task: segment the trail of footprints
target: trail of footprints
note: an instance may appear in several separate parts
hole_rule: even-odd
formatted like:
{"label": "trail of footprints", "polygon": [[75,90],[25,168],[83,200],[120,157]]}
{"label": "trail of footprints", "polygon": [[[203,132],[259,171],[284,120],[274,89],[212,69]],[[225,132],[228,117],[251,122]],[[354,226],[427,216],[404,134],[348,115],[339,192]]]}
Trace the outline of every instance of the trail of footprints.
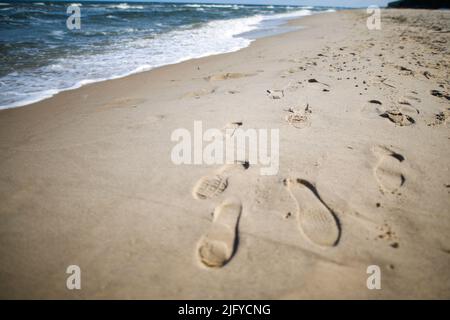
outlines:
{"label": "trail of footprints", "polygon": [[[338,215],[321,197],[313,183],[303,179],[285,179],[284,184],[296,205],[296,217],[299,230],[312,244],[324,247],[333,247],[339,244],[342,231]],[[241,201],[234,197],[227,197],[214,209],[212,225],[197,244],[197,257],[204,266],[212,268],[222,267],[232,259],[238,245],[238,226],[243,207]],[[377,160],[373,168],[374,178],[383,194],[398,194],[406,182],[404,163],[406,158],[391,147],[377,145],[371,148]],[[420,112],[414,105],[421,100],[413,93],[390,103],[387,109],[380,100],[369,100],[363,111],[385,119],[394,125],[403,127],[414,125]],[[238,164],[225,166],[198,181],[191,192],[195,199],[210,201],[225,192],[229,186],[229,178],[235,173],[246,169],[245,164]],[[328,48],[326,52],[317,54],[317,62],[326,64],[329,59],[349,57],[340,64],[329,64],[329,71],[338,75],[337,80],[352,80],[344,73],[367,68],[355,58],[356,53],[348,52],[348,48],[342,47],[339,52],[331,57]],[[284,120],[295,129],[302,129],[310,126],[312,110],[308,104],[303,108],[287,108]],[[315,79],[308,79],[303,83],[299,81],[293,86],[281,89],[266,90],[268,98],[274,100],[283,99],[288,91],[306,85],[326,93],[331,89],[329,85]],[[204,78],[209,82],[215,82],[252,76],[256,74],[231,73],[223,73]],[[429,126],[446,124],[450,118],[450,107],[435,115]],[[318,65],[315,60],[297,68],[290,68],[281,77],[286,78],[299,71],[305,71]],[[431,94],[438,98],[449,100],[450,96],[446,91],[432,89]],[[211,89],[204,89],[189,94],[195,98],[215,92],[216,86]],[[379,86],[396,87],[388,79],[379,75]],[[389,225],[380,238],[395,240]],[[369,86],[364,79],[361,83],[355,83],[354,87],[361,87],[360,96]],[[364,59],[368,62],[378,58],[385,65],[385,57],[381,53],[375,57],[369,56]],[[237,121],[226,126],[234,135],[234,130],[243,124]],[[412,70],[401,66],[395,67],[406,76],[413,74]],[[423,74],[428,80],[433,76],[426,70]],[[392,242],[391,247],[398,248],[398,242]],[[369,44],[369,49],[374,46],[373,42]]]}
{"label": "trail of footprints", "polygon": [[[323,200],[313,184],[306,180],[300,179],[293,180],[287,179],[283,182],[297,206],[297,216],[298,226],[308,240],[317,246],[331,247],[336,246],[340,240],[341,228],[337,215]],[[242,207],[241,201],[235,197],[228,197],[214,209],[213,220],[210,228],[200,240],[197,245],[197,255],[199,260],[205,267],[214,268],[220,268],[230,261],[236,251],[238,242],[238,228]],[[231,167],[225,167],[220,169],[218,173],[201,178],[193,189],[194,198],[203,200],[212,198],[225,191],[228,185],[225,173]],[[244,164],[235,164],[233,170],[241,167],[245,169]]]}
{"label": "trail of footprints", "polygon": [[[197,254],[198,258],[203,265],[207,267],[214,268],[222,267],[232,258],[237,247],[238,231],[238,226],[242,208],[241,201],[235,197],[227,197],[222,203],[215,208],[213,215],[213,222],[208,232],[199,241],[197,247]],[[193,189],[192,194],[195,199],[202,200],[214,198],[224,192],[228,186],[228,179],[232,174],[241,172],[247,169],[249,165],[245,162],[237,162],[237,163],[224,166],[212,174],[201,178],[196,184]]]}
{"label": "trail of footprints", "polygon": [[[325,203],[312,183],[302,179],[292,180],[288,179],[283,182],[297,206],[297,216],[298,226],[306,238],[314,244],[319,246],[330,247],[336,246],[339,240],[341,232],[340,224],[336,213]],[[202,236],[197,245],[197,256],[202,265],[209,268],[219,268],[227,264],[232,258],[237,248],[238,240],[238,228],[242,207],[241,201],[235,197],[226,197],[214,210],[212,223],[209,230]],[[228,179],[234,174],[240,173],[247,169],[249,165],[245,162],[238,162],[234,164],[224,166],[212,173],[199,179],[192,190],[192,196],[198,200],[212,199],[223,193],[228,187]],[[238,122],[239,126],[243,123]]]}
{"label": "trail of footprints", "polygon": [[[322,198],[313,183],[303,179],[286,179],[283,183],[296,205],[296,218],[299,230],[312,244],[324,247],[333,247],[339,244],[342,231],[338,215]],[[236,198],[228,197],[216,207],[210,228],[200,240],[197,247],[197,255],[202,264],[208,267],[222,267],[233,258],[237,245],[239,220],[242,212],[242,202]],[[371,147],[377,161],[373,167],[373,175],[382,195],[391,194],[398,195],[406,182],[405,157],[391,147],[378,145]],[[387,108],[381,101],[373,99],[362,109],[364,113],[385,119],[396,126],[404,127],[414,125],[420,112],[414,105],[421,102],[416,92],[412,92],[396,101],[390,101]],[[299,71],[315,68],[320,63],[327,63],[328,59],[341,57],[349,59],[339,64],[329,64],[329,71],[338,75],[337,80],[353,80],[344,73],[367,68],[355,58],[356,52],[348,52],[348,48],[340,48],[338,53],[331,57],[328,48],[326,52],[318,54],[316,60],[295,68],[291,68],[282,74],[282,78],[287,78]],[[228,178],[238,170],[246,169],[241,163],[234,166],[223,167],[210,175],[199,179],[192,192],[194,198],[200,200],[210,200],[225,192],[228,187]],[[287,92],[305,86],[327,92],[331,89],[329,85],[315,79],[309,79],[303,82],[297,81],[293,87],[290,83],[286,88],[266,90],[267,97],[272,100],[284,99]],[[284,120],[291,126],[297,129],[302,129],[311,125],[312,109],[307,105],[302,108],[287,108]],[[226,73],[211,76],[204,79],[211,82],[247,77],[255,74]],[[450,108],[440,111],[427,126],[434,126],[446,124],[450,118]],[[393,241],[391,246],[396,249],[399,245],[391,228],[387,224],[380,230],[384,233],[378,238]],[[395,88],[396,84],[381,75],[377,75],[380,87]],[[431,95],[449,101],[450,95],[442,90],[431,90]],[[354,84],[355,87],[361,87],[360,95],[369,88],[368,81],[364,80]],[[365,56],[366,61],[377,59],[383,63],[382,68],[386,63],[384,55],[380,53],[376,56]],[[413,71],[407,67],[395,66],[404,76],[412,75]],[[238,128],[242,123],[231,123],[227,128]],[[423,75],[427,80],[434,77],[426,70]],[[370,49],[375,45],[368,42],[369,47],[360,50]],[[204,91],[194,94],[194,96],[204,95]]]}
{"label": "trail of footprints", "polygon": [[[322,198],[314,185],[305,179],[285,179],[284,184],[296,205],[296,215],[298,227],[303,234],[312,244],[323,247],[333,247],[338,245],[341,235],[341,225],[337,214]],[[228,197],[214,210],[213,221],[209,231],[199,240],[197,248],[198,258],[204,266],[212,268],[222,267],[231,260],[237,247],[238,229],[239,220],[242,210],[242,205],[240,199],[233,197]],[[374,146],[371,151],[378,157],[378,161],[374,168],[374,174],[382,193],[389,192],[395,194],[404,184],[406,179],[402,171],[402,163],[405,159],[401,154],[385,146]],[[228,176],[233,172],[244,170],[246,169],[244,162],[229,166],[224,166],[212,175],[201,178],[193,189],[193,196],[197,199],[210,199],[225,191],[228,185]],[[392,247],[397,248],[399,244],[395,243]]]}
{"label": "trail of footprints", "polygon": [[[336,212],[323,200],[314,184],[304,179],[284,179],[284,184],[287,191],[295,202],[296,208],[296,217],[299,230],[311,243],[320,247],[334,247],[338,245],[342,231],[340,221]],[[238,227],[242,209],[242,203],[237,197],[229,196],[224,199],[215,209],[213,213],[213,220],[209,229],[201,238],[197,245],[197,257],[203,266],[210,268],[220,268],[227,264],[234,256],[238,243]],[[403,171],[402,164],[405,159],[404,156],[390,148],[382,145],[373,146],[372,151],[377,158],[377,162],[373,170],[374,176],[383,194],[389,193],[398,194],[399,189],[405,184],[406,179]],[[228,187],[228,180],[232,175],[241,173],[250,167],[247,162],[236,162],[235,164],[225,165],[211,174],[199,179],[192,190],[192,196],[198,200],[210,200],[222,194]],[[226,125],[238,127],[243,123],[237,122]]]}
{"label": "trail of footprints", "polygon": [[[321,247],[336,247],[340,240],[342,231],[340,221],[336,212],[324,201],[313,183],[303,179],[285,179],[284,184],[296,206],[296,217],[298,228],[306,238],[314,245]],[[201,238],[196,246],[197,257],[203,266],[210,268],[220,268],[227,264],[235,254],[238,244],[238,229],[242,208],[242,202],[237,197],[227,197],[217,205],[213,213],[213,220],[209,229]],[[403,171],[402,164],[405,159],[401,154],[388,147],[380,145],[372,147],[372,151],[378,159],[373,169],[374,177],[377,182],[382,193],[399,194],[399,190],[405,183],[406,179]],[[198,200],[210,200],[222,194],[229,186],[229,178],[234,174],[242,172],[248,168],[248,164],[239,162],[231,165],[225,165],[211,174],[199,179],[192,190],[192,197]],[[369,100],[369,110],[373,109],[378,116],[385,118],[399,126],[408,126],[415,123],[413,116],[420,113],[413,103],[421,100],[413,96],[407,96],[399,99],[395,107],[386,110],[379,100]],[[304,108],[290,108],[283,110],[286,112],[285,121],[294,128],[301,129],[310,126],[312,110],[307,103]],[[270,99],[277,100],[285,97],[285,89],[267,90],[267,94]],[[226,125],[223,129],[228,131],[232,136],[237,128],[241,127],[243,122],[233,122]],[[224,76],[207,78],[212,81],[238,78],[242,75],[226,74]],[[309,84],[322,86],[324,91],[329,91],[329,85],[310,78]],[[436,116],[438,124],[446,121],[448,110]]]}
{"label": "trail of footprints", "polygon": [[[299,230],[312,244],[322,247],[333,247],[338,245],[341,237],[342,229],[338,215],[322,198],[313,183],[303,179],[285,179],[284,184],[287,191],[295,202],[296,208],[296,218]],[[210,228],[201,238],[197,245],[197,258],[205,266],[211,268],[220,268],[229,262],[234,255],[238,244],[238,227],[242,209],[242,202],[237,197],[228,197],[216,206]],[[406,179],[403,166],[404,156],[391,148],[382,145],[372,146],[372,151],[378,160],[373,168],[374,177],[382,194],[400,194],[399,190],[404,186]],[[399,98],[395,103],[391,102],[392,107],[385,108],[382,102],[377,100],[369,100],[363,111],[384,118],[398,126],[409,126],[416,123],[415,117],[421,112],[413,105],[421,100],[412,94]],[[198,200],[211,200],[225,192],[229,185],[229,178],[234,174],[247,169],[249,164],[237,163],[233,165],[227,165],[207,176],[200,178],[192,190],[192,196]],[[284,119],[288,124],[297,129],[302,129],[310,126],[312,110],[307,103],[304,108],[290,108],[283,110],[287,113]],[[298,82],[293,87],[290,83],[286,88],[265,90],[267,95],[272,100],[282,100],[290,89],[295,89],[303,82]],[[204,78],[209,81],[216,81],[240,78],[255,75],[249,74],[225,73]],[[330,85],[314,79],[308,79],[305,84],[329,93]],[[431,125],[439,125],[447,122],[450,113],[448,109],[436,115],[435,120]],[[233,122],[225,126],[224,130],[231,129],[231,136],[241,126],[243,122]],[[389,86],[384,80],[383,84]]]}

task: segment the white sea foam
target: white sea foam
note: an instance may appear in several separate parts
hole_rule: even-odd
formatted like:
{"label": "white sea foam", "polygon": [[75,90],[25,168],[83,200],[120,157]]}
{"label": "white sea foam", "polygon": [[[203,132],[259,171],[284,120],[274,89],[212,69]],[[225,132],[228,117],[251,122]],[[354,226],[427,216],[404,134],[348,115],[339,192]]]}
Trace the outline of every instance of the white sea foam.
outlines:
{"label": "white sea foam", "polygon": [[276,14],[265,17],[268,19],[293,19],[298,17],[307,16],[312,14],[312,11],[307,9],[302,9],[300,10],[287,13]]}
{"label": "white sea foam", "polygon": [[236,8],[243,7],[235,4],[228,4],[230,5],[224,4],[184,4],[183,6],[187,7],[191,7],[198,8],[196,7],[214,8]]}
{"label": "white sea foam", "polygon": [[110,8],[119,9],[127,10],[125,9],[144,9],[144,6],[140,5],[131,5],[127,3],[122,3],[120,4],[107,6]]}

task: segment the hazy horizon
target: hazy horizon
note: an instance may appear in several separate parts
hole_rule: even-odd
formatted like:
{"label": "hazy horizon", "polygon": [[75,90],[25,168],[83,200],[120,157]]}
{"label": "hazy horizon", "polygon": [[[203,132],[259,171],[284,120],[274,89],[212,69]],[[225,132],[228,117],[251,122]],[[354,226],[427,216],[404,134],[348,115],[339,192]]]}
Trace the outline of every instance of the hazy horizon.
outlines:
{"label": "hazy horizon", "polygon": [[[279,1],[263,0],[196,0],[192,1],[186,0],[118,0],[79,0],[75,1],[65,0],[53,0],[53,2],[91,2],[95,1],[100,2],[117,2],[121,3],[132,2],[164,2],[168,3],[172,2],[177,3],[209,3],[232,4],[274,5],[296,5],[301,6],[305,5],[310,6],[320,6],[343,7],[367,7],[371,5],[385,6],[390,2],[395,0],[303,0],[283,0]],[[34,2],[39,2],[39,0],[28,0]],[[11,1],[15,3],[19,1]]]}

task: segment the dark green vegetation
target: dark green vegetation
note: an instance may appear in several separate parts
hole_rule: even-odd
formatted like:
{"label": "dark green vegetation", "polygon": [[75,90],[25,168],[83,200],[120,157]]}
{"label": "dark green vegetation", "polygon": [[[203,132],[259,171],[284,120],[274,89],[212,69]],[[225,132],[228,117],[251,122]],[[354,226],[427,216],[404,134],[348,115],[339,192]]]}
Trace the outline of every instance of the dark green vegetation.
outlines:
{"label": "dark green vegetation", "polygon": [[399,0],[401,1],[396,1],[388,3],[388,8],[418,8],[433,9],[446,8],[450,8],[450,1],[448,0]]}

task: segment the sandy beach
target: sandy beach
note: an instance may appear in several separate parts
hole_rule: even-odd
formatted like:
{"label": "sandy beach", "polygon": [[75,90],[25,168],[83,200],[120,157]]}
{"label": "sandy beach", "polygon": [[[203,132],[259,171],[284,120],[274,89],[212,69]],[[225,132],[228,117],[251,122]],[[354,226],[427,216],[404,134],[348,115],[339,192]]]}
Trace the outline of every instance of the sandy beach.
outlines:
{"label": "sandy beach", "polygon": [[[351,10],[313,15],[289,22],[300,30],[255,40],[248,48],[235,52],[191,60],[118,79],[91,84],[24,107],[0,110],[0,298],[122,299],[413,299],[450,299],[450,79],[450,11],[381,10],[381,30],[368,30],[366,10]],[[261,175],[260,165],[238,163],[234,165],[176,164],[171,160],[173,132],[181,127],[193,132],[195,121],[201,121],[204,128],[279,129],[279,171],[274,175]],[[68,265],[79,265],[82,276],[82,290],[66,289]],[[381,269],[381,290],[367,289],[367,267],[375,265]]]}

